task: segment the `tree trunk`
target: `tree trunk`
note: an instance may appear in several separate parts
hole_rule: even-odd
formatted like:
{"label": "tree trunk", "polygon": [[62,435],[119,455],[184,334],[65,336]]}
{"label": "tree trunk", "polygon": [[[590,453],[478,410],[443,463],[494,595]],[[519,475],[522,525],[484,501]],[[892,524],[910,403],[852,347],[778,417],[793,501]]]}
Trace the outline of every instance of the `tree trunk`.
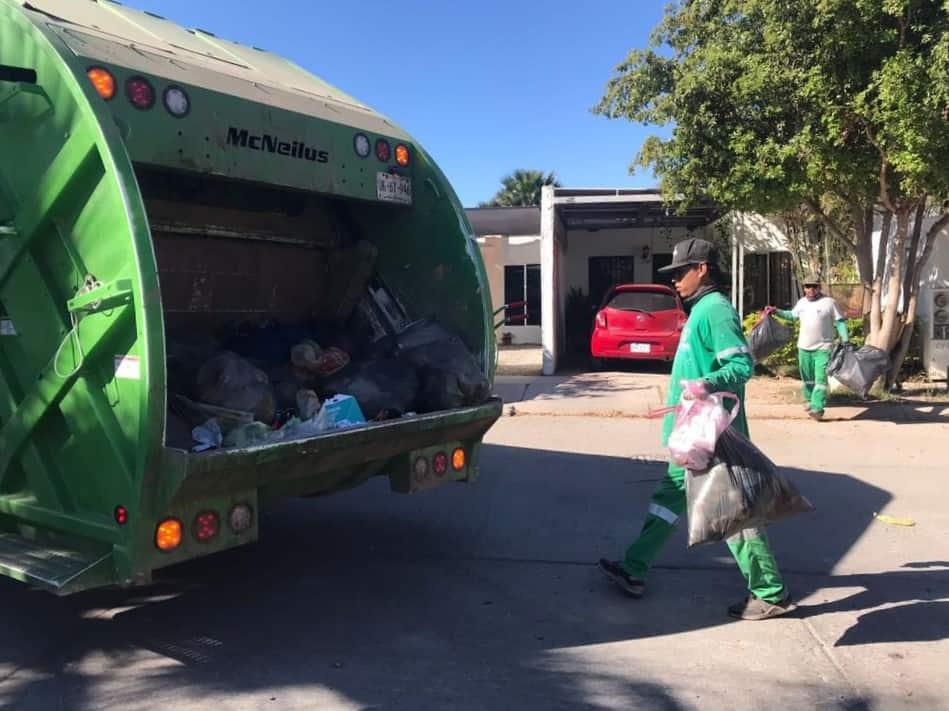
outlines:
{"label": "tree trunk", "polygon": [[886,209],[883,214],[876,262],[872,275],[872,293],[869,323],[869,332],[866,339],[871,345],[877,343],[879,334],[882,327],[882,308],[883,276],[886,263],[886,257],[889,250],[890,231],[892,224],[892,213]]}
{"label": "tree trunk", "polygon": [[872,345],[887,351],[891,351],[900,335],[900,320],[899,308],[905,261],[905,247],[912,204],[901,203],[897,207],[896,217],[897,227],[893,240],[893,247],[886,282],[886,304],[882,316],[882,324],[879,332],[873,340]]}
{"label": "tree trunk", "polygon": [[874,266],[872,250],[873,221],[874,217],[873,209],[862,210],[858,207],[854,207],[852,211],[855,229],[855,245],[854,250],[859,280],[863,288],[862,314],[866,320],[871,312],[872,303],[874,272]]}
{"label": "tree trunk", "polygon": [[[918,295],[921,284],[922,271],[929,260],[941,230],[949,224],[949,212],[942,214],[927,231],[924,245],[921,253],[910,251],[910,262],[906,266],[907,275],[906,302],[901,336],[891,355],[891,369],[887,376],[887,390],[899,380],[899,375],[912,339],[918,302]],[[917,223],[914,227],[914,241],[918,247],[924,211],[917,209]]]}

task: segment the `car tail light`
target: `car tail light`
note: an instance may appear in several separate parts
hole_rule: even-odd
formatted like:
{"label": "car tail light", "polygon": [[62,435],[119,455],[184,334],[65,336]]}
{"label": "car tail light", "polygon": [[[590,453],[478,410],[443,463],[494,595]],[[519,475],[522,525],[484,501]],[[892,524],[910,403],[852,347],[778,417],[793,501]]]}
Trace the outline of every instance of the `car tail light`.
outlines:
{"label": "car tail light", "polygon": [[388,162],[391,157],[391,146],[385,139],[379,138],[375,144],[375,153],[378,160],[382,162]]}
{"label": "car tail light", "polygon": [[409,148],[403,144],[398,144],[395,149],[395,157],[397,165],[404,167],[408,166],[410,159]]}
{"label": "car tail light", "polygon": [[115,81],[113,75],[106,69],[99,67],[92,67],[87,70],[87,75],[99,96],[105,100],[110,100],[114,97],[115,91]]}
{"label": "car tail light", "polygon": [[249,504],[241,503],[235,505],[231,510],[228,516],[228,522],[231,529],[234,533],[241,533],[251,528],[253,524],[253,510]]}
{"label": "car tail light", "polygon": [[151,109],[155,101],[155,93],[150,83],[144,77],[136,76],[129,79],[126,83],[126,94],[131,104],[136,108],[142,110],[146,110]]}
{"label": "car tail light", "polygon": [[607,317],[605,311],[599,311],[596,316],[596,327],[604,329],[608,327]]}
{"label": "car tail light", "polygon": [[182,538],[182,526],[180,521],[174,518],[169,518],[161,521],[156,529],[155,538],[155,545],[159,550],[167,552],[175,549],[181,544]]}
{"label": "car tail light", "polygon": [[452,452],[452,466],[455,471],[460,471],[464,469],[466,461],[466,457],[464,449],[458,448]]}
{"label": "car tail light", "polygon": [[195,518],[193,524],[193,534],[196,540],[200,542],[208,542],[219,534],[219,518],[216,512],[212,511],[205,511],[198,514]]}
{"label": "car tail light", "polygon": [[676,328],[681,331],[684,327],[687,319],[684,315],[679,315],[678,318]]}

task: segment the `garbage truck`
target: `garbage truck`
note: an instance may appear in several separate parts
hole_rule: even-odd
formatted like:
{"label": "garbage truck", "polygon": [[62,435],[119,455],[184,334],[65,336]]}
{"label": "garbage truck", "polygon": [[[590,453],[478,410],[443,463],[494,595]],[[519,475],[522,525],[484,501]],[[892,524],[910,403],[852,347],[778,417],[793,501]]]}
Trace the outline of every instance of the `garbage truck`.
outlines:
{"label": "garbage truck", "polygon": [[395,492],[409,493],[477,478],[480,441],[502,412],[493,391],[495,344],[488,282],[472,229],[450,184],[426,151],[393,121],[280,56],[108,0],[0,0],[0,573],[60,595],[108,585],[148,585],[162,568],[258,540],[260,511],[287,497],[328,495],[384,475]]}

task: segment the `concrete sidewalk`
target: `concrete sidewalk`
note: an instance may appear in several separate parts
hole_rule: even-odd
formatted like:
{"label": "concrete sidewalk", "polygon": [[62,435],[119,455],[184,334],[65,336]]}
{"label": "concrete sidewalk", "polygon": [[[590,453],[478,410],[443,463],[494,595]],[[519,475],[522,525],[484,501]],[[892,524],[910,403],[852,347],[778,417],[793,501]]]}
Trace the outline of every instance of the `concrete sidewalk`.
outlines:
{"label": "concrete sidewalk", "polygon": [[[669,376],[663,373],[633,372],[588,372],[568,375],[552,376],[501,375],[495,379],[495,392],[518,414],[557,416],[648,417],[651,412],[665,406]],[[824,419],[831,421],[875,420],[901,422],[949,422],[949,403],[909,399],[855,404],[829,405]],[[801,403],[775,402],[754,379],[747,388],[747,405],[749,418],[763,420],[808,419]],[[506,415],[512,410],[506,407]]]}

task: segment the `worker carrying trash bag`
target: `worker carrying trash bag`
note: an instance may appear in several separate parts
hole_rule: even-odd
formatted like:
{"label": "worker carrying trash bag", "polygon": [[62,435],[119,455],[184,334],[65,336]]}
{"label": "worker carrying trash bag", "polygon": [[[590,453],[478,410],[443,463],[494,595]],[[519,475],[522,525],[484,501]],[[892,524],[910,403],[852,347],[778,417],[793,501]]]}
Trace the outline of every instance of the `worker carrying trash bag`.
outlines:
{"label": "worker carrying trash bag", "polygon": [[798,359],[806,411],[811,418],[818,421],[823,418],[827,397],[827,369],[834,342],[835,329],[842,343],[847,343],[849,338],[846,322],[834,299],[821,293],[820,277],[815,272],[806,276],[803,286],[805,294],[791,310],[781,310],[769,305],[764,311],[765,316],[775,313],[779,317],[789,320],[800,320],[798,344]]}
{"label": "worker carrying trash bag", "polygon": [[[733,392],[743,406],[745,385],[752,375],[753,366],[737,313],[719,287],[721,274],[714,245],[702,239],[688,239],[675,245],[671,264],[659,271],[671,272],[675,287],[690,314],[681,335],[673,364],[667,404],[673,407],[680,402],[680,397],[703,398],[716,391]],[[633,597],[642,597],[645,576],[686,509],[685,468],[672,462],[653,495],[641,534],[628,548],[622,560],[600,559],[598,566],[602,573]],[[772,552],[764,528],[746,529],[726,541],[746,581],[751,595],[727,609],[731,616],[749,620],[761,620],[785,614],[794,608]],[[661,444],[667,446],[676,416],[670,412],[664,419]],[[747,436],[747,422],[742,406],[732,425],[737,430]]]}

